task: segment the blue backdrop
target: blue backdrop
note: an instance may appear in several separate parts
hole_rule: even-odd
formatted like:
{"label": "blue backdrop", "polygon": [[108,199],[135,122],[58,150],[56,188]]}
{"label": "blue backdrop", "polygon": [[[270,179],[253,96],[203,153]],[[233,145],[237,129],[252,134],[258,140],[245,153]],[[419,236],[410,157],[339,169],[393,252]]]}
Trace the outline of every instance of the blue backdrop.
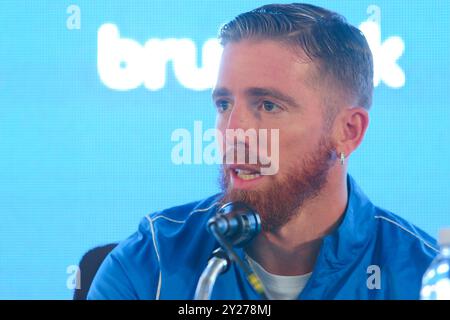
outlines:
{"label": "blue backdrop", "polygon": [[[136,230],[139,220],[150,212],[208,196],[217,191],[217,167],[209,165],[174,165],[170,155],[175,142],[171,141],[172,132],[179,127],[193,131],[194,121],[203,121],[203,129],[214,127],[215,111],[210,98],[210,79],[214,74],[214,64],[217,54],[213,41],[219,26],[239,13],[266,3],[262,1],[181,1],[177,0],[109,1],[17,1],[1,0],[0,8],[0,298],[67,299],[72,297],[74,267],[85,252],[95,246],[124,239]],[[406,218],[435,237],[440,227],[450,223],[449,163],[450,129],[449,87],[450,61],[450,3],[446,1],[370,1],[315,1],[311,2],[341,13],[367,34],[375,56],[376,86],[370,126],[365,141],[351,159],[350,171],[375,203]],[[194,69],[183,68],[190,62]]]}

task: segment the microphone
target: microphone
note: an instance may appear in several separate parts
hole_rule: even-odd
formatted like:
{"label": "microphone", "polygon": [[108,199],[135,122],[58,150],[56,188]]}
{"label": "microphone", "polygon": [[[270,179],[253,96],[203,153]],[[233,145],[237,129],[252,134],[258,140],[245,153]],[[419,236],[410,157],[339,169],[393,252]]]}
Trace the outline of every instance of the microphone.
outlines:
{"label": "microphone", "polygon": [[260,280],[252,270],[236,253],[233,247],[243,247],[251,241],[261,230],[261,221],[258,213],[244,202],[230,202],[225,204],[217,211],[216,215],[208,220],[207,227],[208,231],[213,235],[222,247],[215,250],[200,278],[195,291],[195,300],[206,300],[210,299],[214,284],[218,276],[228,270],[231,260],[237,263],[243,270],[251,286],[264,298],[266,298],[263,286]]}
{"label": "microphone", "polygon": [[255,212],[252,208],[245,203],[239,201],[237,202],[230,202],[225,204],[217,211],[216,216],[210,219],[207,225],[208,229],[212,234],[219,233],[226,239],[231,246],[239,247],[243,247],[251,241],[261,230],[261,222],[259,214]]}

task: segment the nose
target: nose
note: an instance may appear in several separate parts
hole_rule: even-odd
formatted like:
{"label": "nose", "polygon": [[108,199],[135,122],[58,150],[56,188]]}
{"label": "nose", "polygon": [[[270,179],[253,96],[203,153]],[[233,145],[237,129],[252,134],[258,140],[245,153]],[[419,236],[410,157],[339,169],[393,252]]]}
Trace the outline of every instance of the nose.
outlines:
{"label": "nose", "polygon": [[248,147],[252,146],[257,149],[257,127],[258,123],[257,115],[253,112],[249,106],[242,102],[235,101],[235,102],[231,110],[227,113],[223,115],[221,130],[224,140],[223,150],[233,148],[235,153],[242,148],[244,148],[245,154],[240,156],[247,157]]}
{"label": "nose", "polygon": [[244,103],[236,102],[228,116],[226,127],[226,129],[241,129],[245,131],[248,129],[256,129],[256,124],[254,120],[254,115],[248,107]]}

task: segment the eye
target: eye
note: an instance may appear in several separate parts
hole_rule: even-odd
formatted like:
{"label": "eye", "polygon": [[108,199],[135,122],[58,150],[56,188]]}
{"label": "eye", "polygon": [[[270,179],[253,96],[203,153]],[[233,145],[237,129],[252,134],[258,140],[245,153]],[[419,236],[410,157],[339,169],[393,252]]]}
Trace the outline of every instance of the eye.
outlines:
{"label": "eye", "polygon": [[262,105],[263,110],[270,113],[274,113],[279,112],[282,110],[280,106],[270,101],[264,101],[263,100]]}
{"label": "eye", "polygon": [[217,100],[215,103],[219,113],[222,113],[228,110],[230,106],[230,102],[226,100]]}

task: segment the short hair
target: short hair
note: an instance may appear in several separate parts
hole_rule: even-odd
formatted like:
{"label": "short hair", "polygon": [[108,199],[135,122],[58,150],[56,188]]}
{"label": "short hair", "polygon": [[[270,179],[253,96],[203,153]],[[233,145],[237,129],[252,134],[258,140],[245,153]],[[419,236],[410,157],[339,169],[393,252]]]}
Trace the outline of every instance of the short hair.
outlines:
{"label": "short hair", "polygon": [[344,97],[357,105],[369,110],[372,103],[373,85],[373,60],[371,51],[365,38],[361,31],[347,22],[343,16],[323,8],[307,4],[294,3],[292,4],[275,4],[265,5],[251,11],[239,15],[231,21],[222,26],[219,33],[219,40],[223,46],[231,42],[238,42],[244,39],[267,40],[274,40],[295,48],[300,47],[306,55],[317,67],[319,80],[331,75],[331,84],[336,87]]}

